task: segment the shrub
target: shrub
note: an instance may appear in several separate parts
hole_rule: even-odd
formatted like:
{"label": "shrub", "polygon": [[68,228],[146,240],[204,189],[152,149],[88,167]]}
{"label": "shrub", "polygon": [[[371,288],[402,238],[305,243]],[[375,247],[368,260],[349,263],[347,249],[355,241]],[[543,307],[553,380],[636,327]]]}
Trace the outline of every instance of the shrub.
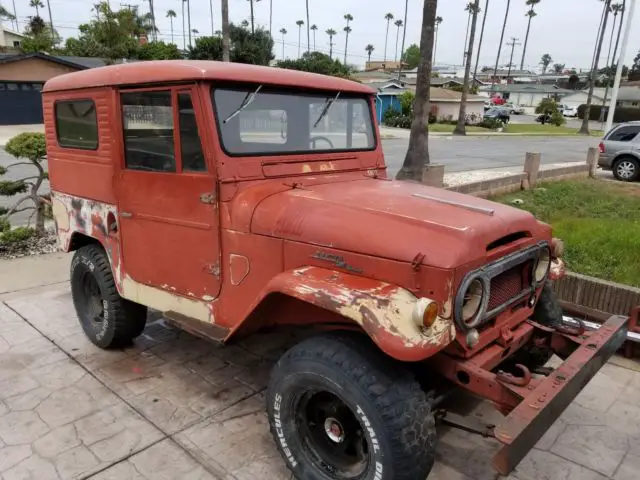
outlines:
{"label": "shrub", "polygon": [[5,245],[19,243],[29,239],[35,235],[35,231],[33,228],[25,227],[19,227],[12,230],[8,230],[0,234],[0,244]]}
{"label": "shrub", "polygon": [[496,130],[503,127],[505,125],[504,124],[501,120],[493,118],[485,118],[477,125],[480,127],[492,130]]}
{"label": "shrub", "polygon": [[390,126],[394,119],[400,116],[401,114],[398,110],[392,107],[389,107],[384,113],[382,119],[383,124]]}
{"label": "shrub", "polygon": [[428,123],[431,124],[433,124],[437,122],[437,116],[433,113],[429,113]]}
{"label": "shrub", "polygon": [[391,119],[389,123],[386,124],[389,126],[399,128],[403,128],[407,129],[411,128],[412,117],[407,115],[400,115]]}
{"label": "shrub", "polygon": [[556,111],[551,115],[551,119],[550,123],[558,127],[563,125],[566,123],[566,119],[564,117],[560,112]]}
{"label": "shrub", "polygon": [[557,112],[559,112],[558,105],[554,99],[546,98],[541,100],[539,104],[536,106],[535,111],[536,114],[547,114],[552,115]]}
{"label": "shrub", "polygon": [[411,115],[413,112],[413,105],[415,98],[415,94],[410,91],[405,91],[399,98],[400,103],[401,107],[401,113],[404,115]]}
{"label": "shrub", "polygon": [[[616,107],[614,118],[614,122],[619,122],[640,121],[640,108],[620,107]],[[601,105],[592,105],[590,111],[590,120],[595,121],[599,120],[602,107]],[[580,119],[584,119],[585,110],[587,105],[583,104],[578,107],[578,116]],[[605,107],[605,115],[607,112],[609,107]]]}

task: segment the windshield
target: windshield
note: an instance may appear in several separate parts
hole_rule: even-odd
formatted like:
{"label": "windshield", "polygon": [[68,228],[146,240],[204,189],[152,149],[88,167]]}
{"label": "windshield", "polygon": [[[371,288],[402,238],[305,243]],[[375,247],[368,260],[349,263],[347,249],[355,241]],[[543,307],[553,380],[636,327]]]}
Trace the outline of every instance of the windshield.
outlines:
{"label": "windshield", "polygon": [[[284,91],[259,89],[248,87],[239,89],[214,89],[212,95],[216,113],[216,119],[223,147],[229,155],[248,155],[370,150],[376,147],[370,104],[367,98],[334,92],[314,94],[300,94]],[[252,96],[252,100],[247,102],[248,95]]]}

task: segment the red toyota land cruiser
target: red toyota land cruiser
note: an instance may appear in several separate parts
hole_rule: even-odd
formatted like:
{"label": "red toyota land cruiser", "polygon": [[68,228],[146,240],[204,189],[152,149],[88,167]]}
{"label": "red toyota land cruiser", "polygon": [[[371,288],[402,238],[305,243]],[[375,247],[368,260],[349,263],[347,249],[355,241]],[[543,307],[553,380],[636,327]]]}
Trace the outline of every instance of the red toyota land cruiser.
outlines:
{"label": "red toyota land cruiser", "polygon": [[[168,322],[217,342],[229,342],[267,326],[316,326],[319,333],[295,345],[274,365],[267,394],[267,408],[274,440],[297,479],[425,480],[433,465],[436,439],[434,411],[448,386],[460,386],[492,402],[505,416],[503,423],[485,431],[503,444],[493,463],[505,475],[516,465],[625,338],[626,319],[614,316],[599,330],[588,335],[566,326],[549,282],[562,274],[561,242],[552,238],[551,229],[526,212],[469,196],[388,179],[375,117],[375,93],[368,86],[343,79],[265,67],[202,61],[139,62],[58,76],[46,83],[43,96],[53,209],[62,251],[75,251],[71,269],[72,296],[80,323],[90,340],[104,349],[128,343],[144,330],[147,307],[161,312]],[[558,369],[540,369],[554,352],[565,360]]]}

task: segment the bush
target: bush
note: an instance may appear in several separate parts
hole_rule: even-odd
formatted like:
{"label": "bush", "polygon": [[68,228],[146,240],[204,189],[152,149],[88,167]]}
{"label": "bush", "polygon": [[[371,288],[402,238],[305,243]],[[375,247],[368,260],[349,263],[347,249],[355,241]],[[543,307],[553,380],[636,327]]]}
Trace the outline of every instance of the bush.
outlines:
{"label": "bush", "polygon": [[22,133],[8,140],[4,150],[11,155],[19,159],[27,159],[33,162],[41,162],[46,156],[46,147],[44,134],[40,133]]}
{"label": "bush", "polygon": [[1,234],[10,230],[11,227],[9,221],[5,218],[0,218],[0,234]]}
{"label": "bush", "polygon": [[391,122],[396,118],[402,114],[397,110],[392,107],[387,109],[384,113],[382,117],[382,123],[386,125],[390,125]]}
{"label": "bush", "polygon": [[401,111],[402,115],[411,115],[413,112],[413,105],[415,98],[415,94],[410,91],[405,91],[399,98],[400,103],[401,107]]}
{"label": "bush", "polygon": [[478,125],[479,127],[488,129],[492,130],[496,130],[503,127],[505,125],[504,124],[501,120],[493,118],[484,118]]}
{"label": "bush", "polygon": [[400,115],[391,119],[386,125],[392,127],[410,129],[412,121],[412,117],[407,115]]}
{"label": "bush", "polygon": [[[614,118],[614,122],[619,122],[640,121],[640,108],[616,107]],[[600,113],[602,109],[602,105],[592,105],[590,111],[590,120],[597,121],[600,119]],[[578,117],[583,120],[586,108],[586,104],[578,106]],[[608,111],[608,107],[605,107],[605,115]]]}
{"label": "bush", "polygon": [[556,111],[551,115],[551,119],[550,123],[558,127],[563,125],[566,123],[566,119],[564,117],[560,112]]}
{"label": "bush", "polygon": [[437,122],[437,118],[435,114],[433,113],[429,113],[428,123],[431,124],[433,124]]}
{"label": "bush", "polygon": [[5,231],[4,233],[0,234],[0,244],[3,245],[13,244],[25,241],[34,236],[35,234],[35,230],[31,228],[27,227],[19,227],[12,230]]}

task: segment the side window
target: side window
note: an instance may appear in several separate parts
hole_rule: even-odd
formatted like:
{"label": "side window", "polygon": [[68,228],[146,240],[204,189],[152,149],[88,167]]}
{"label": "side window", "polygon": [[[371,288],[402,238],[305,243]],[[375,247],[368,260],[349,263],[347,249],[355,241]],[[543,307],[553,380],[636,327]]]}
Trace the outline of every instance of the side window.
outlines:
{"label": "side window", "polygon": [[176,166],[174,143],[174,131],[171,92],[169,90],[135,93],[121,93],[122,116],[123,120],[125,155],[125,164],[128,169],[158,172],[176,172]]}
{"label": "side window", "polygon": [[98,129],[95,103],[90,100],[75,100],[71,101],[57,101],[54,108],[57,139],[60,146],[66,148],[71,148],[93,150],[98,149]]}
{"label": "side window", "polygon": [[612,141],[628,142],[633,140],[640,132],[640,125],[630,125],[621,127],[612,133],[607,140]]}
{"label": "side window", "polygon": [[207,169],[198,132],[196,117],[192,101],[191,94],[186,92],[179,92],[178,97],[180,140],[182,163],[182,167],[183,171],[194,172],[205,172]]}

